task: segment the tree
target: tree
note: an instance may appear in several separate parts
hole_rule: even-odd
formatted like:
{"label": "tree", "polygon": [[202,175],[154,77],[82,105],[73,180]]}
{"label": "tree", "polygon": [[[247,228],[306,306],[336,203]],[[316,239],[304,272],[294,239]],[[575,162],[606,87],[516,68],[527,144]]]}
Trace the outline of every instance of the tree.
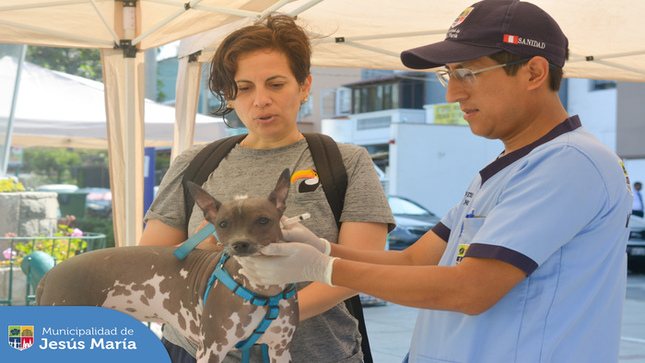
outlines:
{"label": "tree", "polygon": [[46,183],[54,183],[77,184],[73,171],[77,166],[84,165],[107,165],[107,155],[106,150],[80,149],[34,147],[24,149],[24,163],[21,169],[27,173],[31,173],[45,177]]}
{"label": "tree", "polygon": [[100,55],[100,50],[96,49],[57,48],[50,47],[28,46],[26,56],[27,61],[49,69],[83,77],[98,81],[102,81],[102,65]]}
{"label": "tree", "polygon": [[[100,54],[100,50],[96,49],[43,47],[39,46],[28,46],[25,59],[29,62],[39,65],[45,68],[70,74],[102,82],[102,66]],[[167,96],[163,91],[164,82],[158,77],[156,88],[157,88],[156,101],[161,102],[165,101]],[[160,48],[158,48],[156,53],[160,52]]]}

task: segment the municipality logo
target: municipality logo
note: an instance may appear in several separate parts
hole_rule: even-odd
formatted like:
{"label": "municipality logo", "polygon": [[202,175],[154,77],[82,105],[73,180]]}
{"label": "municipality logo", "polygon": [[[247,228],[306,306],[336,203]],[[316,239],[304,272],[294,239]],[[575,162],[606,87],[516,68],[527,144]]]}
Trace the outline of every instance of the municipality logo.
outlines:
{"label": "municipality logo", "polygon": [[8,343],[11,347],[16,349],[22,351],[31,347],[34,343],[34,326],[30,326],[10,325],[8,328]]}

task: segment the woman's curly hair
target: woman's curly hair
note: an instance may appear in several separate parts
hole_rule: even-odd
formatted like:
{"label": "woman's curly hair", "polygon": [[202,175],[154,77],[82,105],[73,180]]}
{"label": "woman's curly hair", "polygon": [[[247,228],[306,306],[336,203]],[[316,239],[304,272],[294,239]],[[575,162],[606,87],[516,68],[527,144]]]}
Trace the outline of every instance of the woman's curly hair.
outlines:
{"label": "woman's curly hair", "polygon": [[228,35],[221,43],[212,60],[210,66],[209,89],[220,102],[220,106],[212,113],[218,116],[224,115],[231,111],[226,105],[227,100],[235,100],[238,90],[234,77],[237,71],[239,56],[260,50],[271,50],[283,53],[287,58],[290,68],[298,83],[303,84],[310,74],[311,58],[311,46],[308,37],[303,28],[297,25],[292,17],[285,15],[272,15],[259,23],[241,28]]}

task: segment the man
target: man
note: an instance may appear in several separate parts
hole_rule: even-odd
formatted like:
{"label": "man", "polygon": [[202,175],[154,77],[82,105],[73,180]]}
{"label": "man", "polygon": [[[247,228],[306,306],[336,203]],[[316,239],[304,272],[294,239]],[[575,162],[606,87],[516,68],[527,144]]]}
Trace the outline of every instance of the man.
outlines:
{"label": "man", "polygon": [[633,186],[634,192],[634,196],[632,210],[632,214],[638,216],[638,217],[642,217],[644,216],[644,212],[642,196],[640,191],[642,187],[642,183],[640,182],[635,182]]}
{"label": "man", "polygon": [[569,116],[557,96],[569,42],[555,21],[539,7],[515,0],[483,0],[464,10],[451,26],[444,41],[402,52],[401,59],[407,67],[418,69],[446,66],[436,74],[447,89],[447,101],[459,103],[473,134],[502,141],[506,149],[476,176],[457,205],[448,212],[438,225],[405,251],[365,252],[343,248],[311,236],[301,225],[285,232],[285,240],[309,242],[268,245],[262,252],[265,256],[246,258],[242,268],[257,281],[277,283],[311,280],[347,287],[399,304],[421,308],[410,349],[409,362],[617,362],[626,282],[626,244],[632,200],[629,181],[619,158],[582,127],[578,116]]}

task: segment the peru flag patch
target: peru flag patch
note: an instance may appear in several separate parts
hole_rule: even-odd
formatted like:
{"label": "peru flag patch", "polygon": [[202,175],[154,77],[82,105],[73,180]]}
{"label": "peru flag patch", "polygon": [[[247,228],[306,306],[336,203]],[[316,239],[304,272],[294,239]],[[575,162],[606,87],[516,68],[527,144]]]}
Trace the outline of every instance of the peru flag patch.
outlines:
{"label": "peru flag patch", "polygon": [[504,40],[502,40],[506,43],[518,44],[518,36],[506,34],[504,36]]}

